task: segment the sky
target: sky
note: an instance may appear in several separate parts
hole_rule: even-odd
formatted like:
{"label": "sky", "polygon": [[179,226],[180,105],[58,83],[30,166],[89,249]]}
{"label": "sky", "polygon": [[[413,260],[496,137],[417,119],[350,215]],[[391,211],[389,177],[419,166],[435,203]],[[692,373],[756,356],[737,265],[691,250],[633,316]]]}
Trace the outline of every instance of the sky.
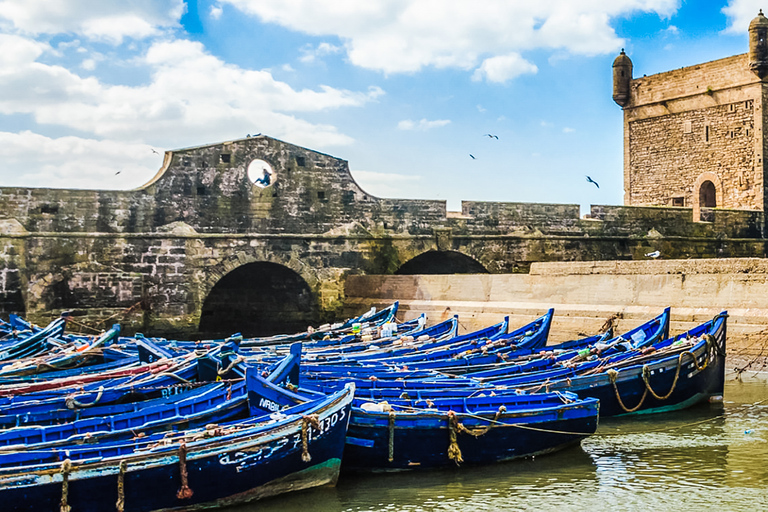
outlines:
{"label": "sky", "polygon": [[622,110],[612,100],[612,61],[623,47],[633,61],[635,78],[748,52],[747,24],[768,0],[483,0],[98,0],[0,0],[0,187],[42,187],[128,190],[142,186],[161,168],[163,151],[238,139],[259,133],[348,160],[354,179],[369,193],[378,197],[446,200],[449,210],[460,210],[461,200],[580,204],[584,215],[589,204],[623,204]]}

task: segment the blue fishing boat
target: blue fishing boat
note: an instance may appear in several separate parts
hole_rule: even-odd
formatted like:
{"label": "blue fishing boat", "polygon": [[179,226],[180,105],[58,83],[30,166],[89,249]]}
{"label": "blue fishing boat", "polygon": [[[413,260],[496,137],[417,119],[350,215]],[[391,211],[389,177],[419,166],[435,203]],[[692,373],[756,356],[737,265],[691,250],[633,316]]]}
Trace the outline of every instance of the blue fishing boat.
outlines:
{"label": "blue fishing boat", "polygon": [[[36,512],[46,510],[71,510],[75,512],[100,512],[113,509],[136,512],[207,509],[240,503],[295,490],[335,483],[338,477],[354,388],[349,386],[330,396],[319,398],[309,398],[303,403],[283,408],[278,412],[239,422],[179,432],[174,435],[157,435],[131,441],[122,445],[90,446],[84,445],[36,454],[41,460],[30,460],[29,453],[20,454],[25,461],[12,466],[13,454],[0,454],[0,499],[7,512]],[[63,458],[54,462],[44,462],[52,457]]]}
{"label": "blue fishing boat", "polygon": [[603,364],[590,371],[581,372],[575,377],[550,380],[543,388],[551,390],[567,390],[583,397],[588,396],[600,399],[602,416],[656,413],[682,409],[704,402],[721,400],[724,391],[727,324],[727,313],[723,312],[707,322],[681,334],[652,345],[635,357],[614,363]]}
{"label": "blue fishing boat", "polygon": [[462,397],[451,397],[449,391],[420,407],[399,401],[372,403],[357,400],[352,412],[343,462],[344,471],[394,471],[452,466],[487,464],[552,452],[578,442],[596,431],[598,420],[599,402],[595,399],[580,399],[571,393],[552,393],[548,394]]}

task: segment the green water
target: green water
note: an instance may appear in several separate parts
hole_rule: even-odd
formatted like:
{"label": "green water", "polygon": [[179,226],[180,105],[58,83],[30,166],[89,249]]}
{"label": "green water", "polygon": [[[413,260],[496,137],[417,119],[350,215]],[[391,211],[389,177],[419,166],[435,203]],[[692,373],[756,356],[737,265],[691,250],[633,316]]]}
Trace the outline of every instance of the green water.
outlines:
{"label": "green water", "polygon": [[724,404],[698,406],[685,411],[655,415],[602,420],[597,434],[568,450],[535,458],[476,468],[454,468],[449,470],[370,475],[342,475],[338,486],[289,494],[248,505],[227,509],[227,512],[404,511],[430,511],[555,510],[559,511],[642,510],[676,510],[768,511],[768,384],[765,380],[746,378],[744,382],[727,381]]}

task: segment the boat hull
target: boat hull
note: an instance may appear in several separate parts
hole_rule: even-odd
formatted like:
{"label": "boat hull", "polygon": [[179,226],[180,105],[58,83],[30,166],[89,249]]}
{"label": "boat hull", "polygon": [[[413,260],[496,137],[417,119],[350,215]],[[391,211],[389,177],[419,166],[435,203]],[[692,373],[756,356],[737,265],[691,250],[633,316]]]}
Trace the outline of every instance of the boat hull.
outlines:
{"label": "boat hull", "polygon": [[[123,458],[128,464],[123,477],[124,511],[131,512],[201,510],[249,501],[289,491],[335,483],[338,476],[350,412],[351,391],[338,395],[334,401],[318,411],[319,427],[307,425],[309,462],[303,459],[302,417],[281,423],[281,428],[264,430],[248,435],[233,435],[188,443],[184,464],[178,447]],[[3,510],[18,512],[25,511],[58,510],[62,501],[63,485],[62,464],[15,470],[11,468],[0,471],[0,498],[4,505]],[[79,512],[100,512],[112,508],[118,499],[120,458],[113,458],[90,462],[73,463],[68,476],[66,499],[71,510]],[[177,494],[183,486],[182,472],[188,474],[188,488],[192,491],[190,496],[180,498]]]}
{"label": "boat hull", "polygon": [[[449,415],[445,413],[421,414],[417,417],[404,418],[399,415],[395,421],[394,428],[390,428],[387,414],[362,414],[355,407],[349,429],[343,462],[343,471],[394,471],[495,463],[555,451],[576,443],[595,432],[598,422],[598,401],[589,400],[543,412],[512,413],[499,415],[494,427],[477,436],[450,427]],[[476,415],[456,414],[458,421],[468,429],[481,429],[489,425],[488,421],[478,420]],[[454,433],[462,461],[450,457],[451,439]],[[493,419],[495,414],[482,414]]]}

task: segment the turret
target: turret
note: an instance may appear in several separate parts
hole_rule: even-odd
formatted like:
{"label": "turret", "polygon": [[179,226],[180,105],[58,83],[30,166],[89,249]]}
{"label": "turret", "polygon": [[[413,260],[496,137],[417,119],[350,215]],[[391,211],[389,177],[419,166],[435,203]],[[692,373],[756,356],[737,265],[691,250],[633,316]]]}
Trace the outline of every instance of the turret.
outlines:
{"label": "turret", "polygon": [[622,107],[628,106],[630,97],[630,83],[632,79],[633,66],[632,62],[622,49],[620,55],[614,60],[613,67],[613,100]]}
{"label": "turret", "polygon": [[749,26],[749,64],[750,70],[756,74],[760,79],[764,79],[768,74],[768,19],[763,14],[761,9],[759,13],[752,21]]}

